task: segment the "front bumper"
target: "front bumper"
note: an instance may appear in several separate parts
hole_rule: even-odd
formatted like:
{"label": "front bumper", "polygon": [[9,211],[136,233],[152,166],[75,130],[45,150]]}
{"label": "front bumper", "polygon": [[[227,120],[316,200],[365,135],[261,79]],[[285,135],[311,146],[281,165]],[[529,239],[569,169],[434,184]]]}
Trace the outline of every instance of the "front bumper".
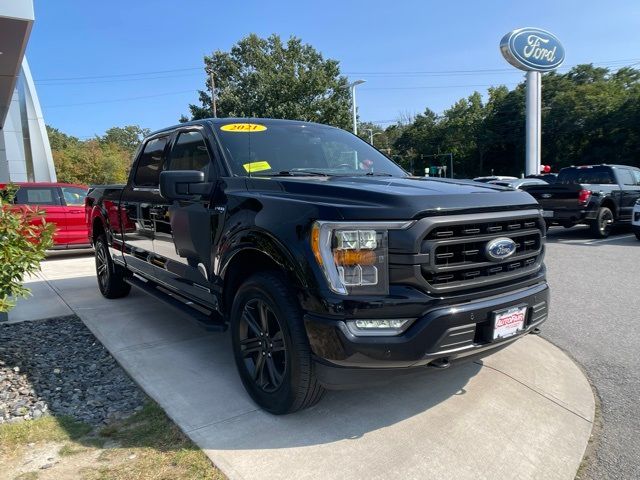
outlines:
{"label": "front bumper", "polygon": [[[459,361],[467,357],[476,358],[508,344],[542,324],[547,317],[550,290],[545,282],[516,291],[465,303],[437,307],[416,319],[406,331],[396,336],[356,336],[348,329],[344,319],[328,318],[310,314],[305,315],[305,324],[316,363],[318,377],[325,386],[337,388],[373,383],[402,372],[406,373],[427,366]],[[501,340],[492,341],[493,323],[493,312],[518,305],[528,305],[524,330],[517,335]]]}

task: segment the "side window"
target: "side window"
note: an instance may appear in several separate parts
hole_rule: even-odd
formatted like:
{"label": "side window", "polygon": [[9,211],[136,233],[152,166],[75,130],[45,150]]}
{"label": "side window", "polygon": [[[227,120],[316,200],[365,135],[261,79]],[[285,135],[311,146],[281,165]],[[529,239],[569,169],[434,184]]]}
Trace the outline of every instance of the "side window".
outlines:
{"label": "side window", "polygon": [[640,186],[640,170],[632,170],[632,172],[634,176],[636,186]]}
{"label": "side window", "polygon": [[621,184],[622,184],[626,186],[635,186],[636,182],[634,176],[630,170],[626,169],[618,169],[618,173]]}
{"label": "side window", "polygon": [[85,198],[87,194],[87,190],[82,188],[74,187],[61,187],[62,195],[65,202],[67,206],[83,206]]}
{"label": "side window", "polygon": [[204,172],[206,177],[210,167],[211,160],[207,150],[205,141],[201,133],[196,131],[180,133],[169,155],[168,170],[198,170]]}
{"label": "side window", "polygon": [[48,205],[59,206],[61,203],[57,191],[55,187],[21,187],[16,194],[16,204],[33,205]]}
{"label": "side window", "polygon": [[148,187],[157,187],[159,184],[159,178],[162,166],[162,154],[167,143],[168,137],[161,137],[149,141],[145,146],[138,161],[134,181],[135,186]]}

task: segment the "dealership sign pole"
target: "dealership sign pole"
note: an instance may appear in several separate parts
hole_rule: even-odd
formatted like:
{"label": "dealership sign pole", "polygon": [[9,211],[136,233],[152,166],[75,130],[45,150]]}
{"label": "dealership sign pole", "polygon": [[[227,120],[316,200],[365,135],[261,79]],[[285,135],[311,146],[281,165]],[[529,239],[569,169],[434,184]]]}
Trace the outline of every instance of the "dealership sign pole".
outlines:
{"label": "dealership sign pole", "polygon": [[541,73],[553,71],[561,65],[565,57],[564,48],[555,35],[537,28],[520,28],[507,33],[500,42],[500,48],[503,56],[509,63],[519,69],[526,71],[526,162],[525,169],[526,175],[540,174],[541,156]]}

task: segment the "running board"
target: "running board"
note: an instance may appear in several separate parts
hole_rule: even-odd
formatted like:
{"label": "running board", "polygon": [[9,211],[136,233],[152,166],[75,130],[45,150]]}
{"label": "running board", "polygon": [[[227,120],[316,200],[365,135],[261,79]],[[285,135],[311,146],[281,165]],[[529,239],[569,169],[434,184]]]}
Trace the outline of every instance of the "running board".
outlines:
{"label": "running board", "polygon": [[184,301],[178,296],[167,291],[160,290],[158,286],[152,282],[143,280],[137,276],[125,277],[125,281],[134,287],[139,289],[161,301],[166,303],[171,306],[184,313],[207,331],[216,332],[222,332],[226,331],[227,327],[226,323],[222,322],[217,322],[211,317],[219,315],[215,312],[212,312],[211,316],[191,306],[186,299]]}

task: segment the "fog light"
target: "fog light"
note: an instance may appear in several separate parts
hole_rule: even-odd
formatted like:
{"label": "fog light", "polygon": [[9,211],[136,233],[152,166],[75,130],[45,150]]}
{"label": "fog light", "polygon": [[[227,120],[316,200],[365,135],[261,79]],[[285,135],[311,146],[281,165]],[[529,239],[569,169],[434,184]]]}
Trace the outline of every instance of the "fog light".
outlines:
{"label": "fog light", "polygon": [[403,319],[368,319],[350,320],[346,322],[351,332],[355,335],[363,336],[372,335],[398,335],[407,329],[413,321],[414,319],[407,318]]}

